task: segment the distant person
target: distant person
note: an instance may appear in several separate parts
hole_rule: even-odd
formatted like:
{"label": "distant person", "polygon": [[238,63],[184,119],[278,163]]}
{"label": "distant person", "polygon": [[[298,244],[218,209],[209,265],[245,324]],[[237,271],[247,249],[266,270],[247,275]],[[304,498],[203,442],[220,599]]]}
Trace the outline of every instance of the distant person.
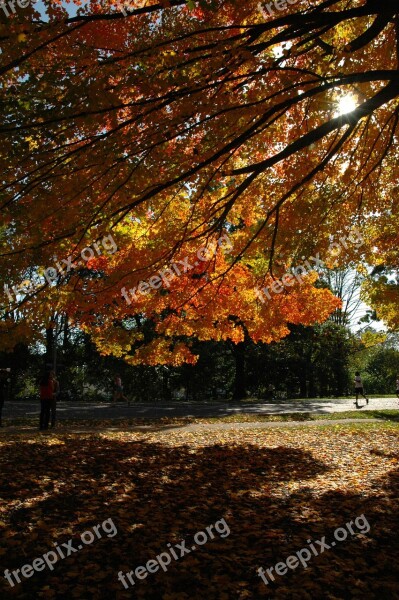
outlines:
{"label": "distant person", "polygon": [[2,411],[4,403],[7,398],[8,390],[8,385],[10,380],[9,377],[10,369],[1,369],[0,372],[0,427],[3,427],[2,420]]}
{"label": "distant person", "polygon": [[269,400],[273,400],[274,398],[275,390],[275,386],[271,383],[270,383],[267,388],[266,393],[266,399]]}
{"label": "distant person", "polygon": [[51,428],[55,428],[56,418],[56,408],[59,395],[59,392],[60,388],[58,380],[56,379],[56,375],[54,371],[51,371],[50,374],[53,381],[54,387],[54,391],[50,409],[51,421]]}
{"label": "distant person", "polygon": [[39,430],[47,430],[49,425],[51,408],[54,397],[54,391],[55,387],[52,372],[48,371],[43,375],[40,381],[40,394],[41,408],[39,426]]}
{"label": "distant person", "polygon": [[115,402],[119,400],[123,400],[127,402],[129,402],[127,397],[123,394],[123,387],[121,378],[119,374],[116,374],[114,379],[113,386],[113,402]]}
{"label": "distant person", "polygon": [[356,408],[360,408],[358,405],[358,401],[359,393],[365,399],[367,404],[369,403],[369,399],[364,395],[363,383],[361,378],[360,376],[360,372],[356,372],[354,381],[355,391],[356,400],[354,403],[356,406]]}
{"label": "distant person", "polygon": [[396,394],[399,399],[399,374],[397,375],[396,384]]}

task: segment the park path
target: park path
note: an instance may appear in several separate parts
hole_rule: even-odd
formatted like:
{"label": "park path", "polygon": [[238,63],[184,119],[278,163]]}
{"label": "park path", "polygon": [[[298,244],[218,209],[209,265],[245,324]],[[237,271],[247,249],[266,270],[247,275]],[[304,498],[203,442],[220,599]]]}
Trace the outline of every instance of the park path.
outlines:
{"label": "park path", "polygon": [[[97,419],[143,418],[148,419],[157,419],[165,417],[181,417],[196,418],[225,417],[244,413],[262,415],[275,415],[293,413],[325,414],[355,410],[353,398],[344,399],[320,399],[271,402],[214,403],[210,402],[169,402],[135,403],[128,406],[124,404],[77,402],[58,402],[57,407],[57,420],[70,419],[80,419],[84,420]],[[31,417],[38,418],[40,409],[39,402],[16,401],[5,403],[3,414],[4,420],[12,418]],[[372,398],[366,409],[373,410],[399,409],[398,398]],[[362,406],[366,403],[362,401]]]}

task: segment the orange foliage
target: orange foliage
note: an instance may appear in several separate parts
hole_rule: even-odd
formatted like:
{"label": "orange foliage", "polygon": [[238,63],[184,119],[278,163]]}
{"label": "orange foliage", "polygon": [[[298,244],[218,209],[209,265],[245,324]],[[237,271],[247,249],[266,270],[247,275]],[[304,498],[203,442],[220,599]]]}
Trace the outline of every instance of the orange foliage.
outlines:
{"label": "orange foliage", "polygon": [[[33,296],[19,295],[17,303],[3,302],[10,346],[25,336],[39,336],[52,311],[68,312],[73,322],[89,331],[103,352],[111,352],[133,361],[181,362],[194,360],[188,348],[181,347],[186,337],[240,341],[247,332],[255,340],[270,342],[286,335],[289,322],[309,324],[326,319],[338,302],[309,277],[262,305],[254,291],[280,275],[276,257],[283,253],[289,266],[318,251],[323,258],[331,241],[339,238],[351,225],[366,229],[369,248],[348,248],[339,259],[345,262],[359,261],[370,254],[378,224],[393,212],[398,167],[391,147],[396,132],[399,89],[397,72],[395,6],[375,6],[359,0],[310,3],[300,0],[271,18],[257,0],[189,3],[177,0],[168,3],[138,2],[125,18],[115,3],[89,3],[71,18],[61,3],[48,9],[49,23],[39,22],[33,5],[1,26],[2,42],[0,99],[7,115],[0,130],[3,173],[1,198],[0,280],[14,285],[54,264],[54,257],[77,256],[80,250],[112,231],[119,252],[90,260],[84,269],[78,267],[51,285],[44,282]],[[200,246],[217,240],[224,233],[232,243],[231,253],[216,252],[214,257],[127,305],[120,289],[133,289],[176,261],[195,257]],[[158,338],[145,350],[136,315],[152,321]],[[359,108],[347,114],[339,114],[341,100],[350,94]],[[396,236],[386,242],[397,250]]]}

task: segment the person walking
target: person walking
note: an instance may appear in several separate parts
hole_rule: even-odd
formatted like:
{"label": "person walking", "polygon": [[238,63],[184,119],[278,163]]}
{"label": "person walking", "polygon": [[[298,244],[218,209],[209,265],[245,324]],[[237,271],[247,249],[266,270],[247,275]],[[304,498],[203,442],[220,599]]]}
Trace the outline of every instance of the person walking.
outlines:
{"label": "person walking", "polygon": [[127,397],[123,394],[123,387],[121,378],[118,372],[115,376],[113,384],[113,397],[112,401],[115,402],[122,399],[128,403],[129,402]]}
{"label": "person walking", "polygon": [[8,385],[10,380],[9,377],[10,369],[0,369],[0,427],[3,427],[2,420],[2,411],[4,403],[7,398],[8,390]]}
{"label": "person walking", "polygon": [[397,375],[396,384],[396,394],[399,400],[399,374]]}
{"label": "person walking", "polygon": [[39,430],[47,430],[49,425],[50,416],[51,408],[54,396],[54,381],[52,376],[52,372],[46,371],[40,381],[40,396],[41,408],[39,424]]}
{"label": "person walking", "polygon": [[269,383],[266,393],[266,400],[268,400],[272,401],[276,398],[274,398],[275,390],[275,386],[271,383]]}
{"label": "person walking", "polygon": [[356,400],[354,403],[356,406],[356,408],[361,408],[358,404],[358,400],[359,394],[365,398],[367,404],[369,403],[369,399],[364,395],[364,391],[363,384],[362,380],[360,376],[360,372],[356,372],[355,375],[354,383]]}
{"label": "person walking", "polygon": [[56,380],[56,375],[54,371],[51,371],[50,374],[53,381],[54,387],[54,391],[52,401],[51,399],[50,416],[51,428],[55,428],[56,418],[56,408],[58,399],[59,391],[59,383],[57,379]]}

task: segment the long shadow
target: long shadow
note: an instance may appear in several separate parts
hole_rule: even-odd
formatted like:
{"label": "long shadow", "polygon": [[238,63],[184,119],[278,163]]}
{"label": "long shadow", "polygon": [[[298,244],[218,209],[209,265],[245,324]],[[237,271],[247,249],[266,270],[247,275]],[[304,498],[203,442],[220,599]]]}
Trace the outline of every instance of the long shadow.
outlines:
{"label": "long shadow", "polygon": [[373,418],[378,419],[380,419],[388,421],[398,422],[399,420],[399,411],[397,410],[386,411],[370,410],[365,411],[370,414]]}
{"label": "long shadow", "polygon": [[[17,587],[11,588],[3,578],[0,583],[1,597],[27,599],[50,598],[115,599],[135,598],[153,600],[209,600],[273,598],[352,598],[352,591],[363,587],[356,582],[358,568],[366,581],[365,569],[371,556],[375,586],[367,583],[371,599],[380,588],[380,598],[395,598],[398,590],[386,568],[375,560],[379,552],[385,553],[399,531],[397,498],[389,495],[398,483],[397,472],[379,484],[389,498],[365,498],[361,492],[345,494],[338,491],[317,497],[305,484],[329,472],[329,466],[308,452],[289,447],[265,448],[247,444],[228,445],[218,444],[197,448],[185,445],[173,446],[139,440],[130,442],[92,437],[83,439],[72,438],[51,446],[37,442],[25,447],[10,442],[1,453],[1,506],[7,505],[8,530],[0,545],[5,551],[1,557],[4,570],[20,568],[72,537],[76,548],[83,532],[111,518],[118,532],[113,538],[106,535],[56,564],[53,571],[36,572]],[[342,543],[339,548],[315,558],[307,569],[298,569],[265,587],[255,571],[261,566],[268,568],[305,546],[308,538],[319,538],[364,512],[377,533],[371,549],[355,538]],[[117,578],[118,572],[136,569],[183,540],[192,548],[194,534],[217,522],[224,517],[231,534],[225,537],[215,533],[215,538],[169,565],[166,572],[158,570],[126,590]],[[386,515],[390,530],[386,532],[380,514]],[[359,548],[364,554],[365,563],[359,563]],[[299,483],[303,483],[299,493],[291,490]],[[390,587],[391,596],[383,596]]]}
{"label": "long shadow", "polygon": [[[58,419],[55,432],[72,434],[83,433],[98,433],[116,431],[158,432],[178,430],[195,422],[194,420],[183,416],[178,423],[168,423],[168,419],[159,419],[158,423],[153,419],[142,419],[138,418],[126,419],[122,418],[114,419],[85,420],[75,419]],[[10,422],[6,423],[5,427],[0,430],[0,439],[3,437],[8,440],[10,433],[32,433],[37,432],[39,436],[46,435],[46,433],[39,433],[37,426],[37,419],[29,419],[17,418]],[[54,431],[50,428],[47,433],[52,434]]]}

